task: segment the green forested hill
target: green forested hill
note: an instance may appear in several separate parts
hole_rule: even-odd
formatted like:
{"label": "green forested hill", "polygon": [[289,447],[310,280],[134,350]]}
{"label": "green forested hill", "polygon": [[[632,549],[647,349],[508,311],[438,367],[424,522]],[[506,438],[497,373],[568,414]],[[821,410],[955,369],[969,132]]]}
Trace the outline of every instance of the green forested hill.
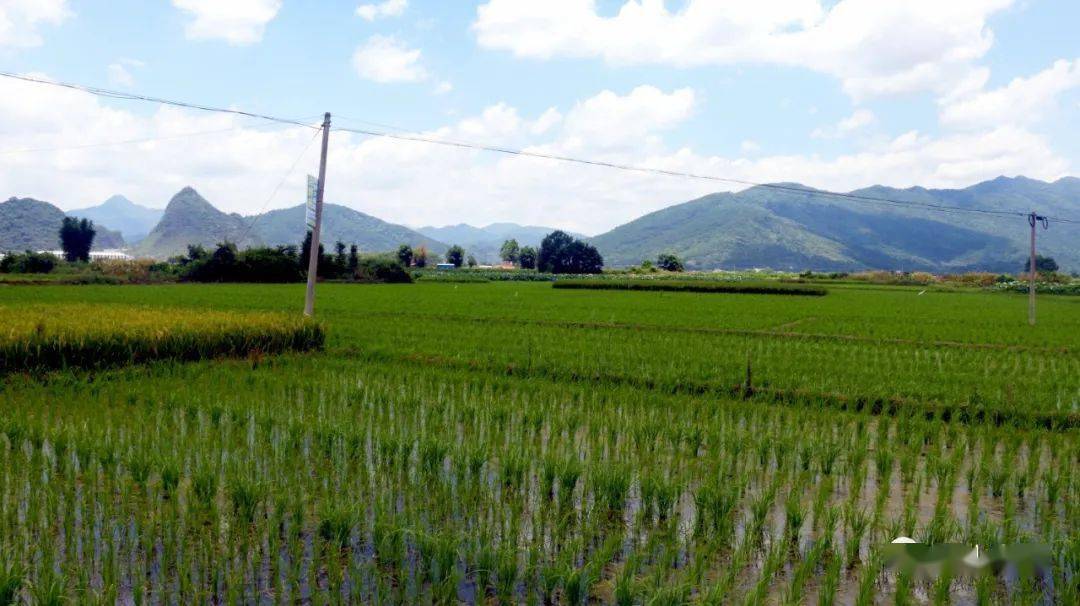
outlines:
{"label": "green forested hill", "polygon": [[[386,222],[361,212],[339,205],[327,203],[324,207],[322,241],[328,251],[336,241],[357,245],[364,252],[382,252],[394,250],[403,243],[413,246],[425,246],[430,250],[441,253],[447,248],[446,244],[403,226]],[[303,238],[305,207],[300,206],[268,212],[258,217],[252,230],[260,240],[269,245],[290,244],[299,244]]]}
{"label": "green forested hill", "polygon": [[[47,250],[58,250],[60,246],[58,233],[65,214],[61,209],[49,203],[29,198],[12,198],[4,202],[0,202],[0,251]],[[118,232],[112,231],[103,225],[95,224],[96,233],[93,249],[121,248],[124,244],[123,239]]]}
{"label": "green forested hill", "polygon": [[217,209],[191,187],[185,187],[170,200],[159,222],[134,250],[138,255],[162,258],[184,253],[189,245],[213,246],[226,240],[238,244],[241,248],[260,243],[257,239],[246,233],[248,223],[239,214],[227,214]]}
{"label": "green forested hill", "polygon": [[[755,187],[736,193],[719,193],[657,211],[592,239],[610,266],[624,266],[655,258],[660,252],[673,252],[685,258],[690,268],[755,268],[839,270],[879,269],[946,271],[984,270],[991,271],[1018,271],[1027,255],[1028,226],[1022,217],[1011,218],[963,213],[944,213],[822,196],[810,188],[785,183],[804,192]],[[1077,218],[1080,214],[1080,180],[1067,177],[1051,184],[1026,178],[1001,178],[960,190],[896,189],[878,186],[852,192],[863,196],[949,205],[1024,212],[1035,209],[1044,214]],[[1040,253],[1054,256],[1064,269],[1080,269],[1080,235],[1074,225],[1055,224],[1047,231],[1039,233]]]}

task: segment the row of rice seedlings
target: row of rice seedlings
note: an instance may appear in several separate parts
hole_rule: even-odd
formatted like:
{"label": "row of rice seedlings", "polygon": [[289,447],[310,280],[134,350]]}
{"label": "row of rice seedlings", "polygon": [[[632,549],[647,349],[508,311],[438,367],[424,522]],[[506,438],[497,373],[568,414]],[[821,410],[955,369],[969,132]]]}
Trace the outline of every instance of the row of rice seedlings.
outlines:
{"label": "row of rice seedlings", "polygon": [[[99,385],[60,382],[3,394],[0,421],[0,550],[20,565],[18,599],[32,601],[31,588],[56,579],[68,597],[90,593],[156,601],[253,600],[265,594],[287,601],[336,596],[344,601],[455,602],[552,600],[581,604],[587,599],[664,603],[745,597],[752,602],[818,596],[880,597],[895,581],[874,571],[874,547],[902,534],[933,541],[1041,540],[1052,545],[1067,579],[1075,579],[1076,561],[1068,558],[1079,499],[1075,434],[947,424],[918,417],[873,417],[652,394],[611,387],[591,390],[513,379],[488,380],[434,369],[402,377],[412,366],[358,367],[349,362],[284,361],[272,370],[233,365],[174,369],[152,380],[123,377]],[[210,389],[224,381],[244,387],[232,394]],[[1001,596],[1011,588],[997,581],[987,589]],[[1052,589],[1064,596],[1075,587],[1067,580]],[[956,579],[950,591],[974,591]],[[1011,468],[1004,483],[996,470]]]}
{"label": "row of rice seedlings", "polygon": [[924,406],[958,418],[992,411],[1007,423],[1078,424],[1076,411],[1080,404],[1080,352],[1073,350],[1019,351],[990,348],[967,348],[838,339],[780,338],[773,335],[706,334],[597,328],[532,326],[512,318],[511,323],[405,319],[368,323],[361,335],[366,344],[362,354],[376,360],[407,361],[566,381],[625,384],[667,392],[699,393],[716,390],[729,391],[749,383],[756,392],[780,394],[794,400],[813,400],[817,394],[837,405],[862,400],[888,405]]}

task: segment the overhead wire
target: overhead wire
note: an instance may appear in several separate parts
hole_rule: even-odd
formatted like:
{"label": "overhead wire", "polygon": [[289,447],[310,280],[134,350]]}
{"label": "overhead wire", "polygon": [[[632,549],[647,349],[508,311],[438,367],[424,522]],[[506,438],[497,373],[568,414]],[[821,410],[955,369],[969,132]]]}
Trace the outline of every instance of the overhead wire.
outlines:
{"label": "overhead wire", "polygon": [[229,128],[176,134],[157,137],[151,137],[65,146],[0,150],[0,155],[8,155],[26,153],[34,153],[68,151],[135,144],[149,143],[220,134],[253,128],[261,128],[267,126],[271,126],[275,124],[253,123]]}
{"label": "overhead wire", "polygon": [[[796,193],[804,195],[833,197],[865,203],[872,203],[907,208],[914,208],[949,213],[971,213],[999,217],[1026,217],[1028,212],[951,205],[830,191],[776,183],[766,183],[734,178],[633,165],[496,146],[396,132],[390,132],[371,129],[335,127],[334,130],[368,136],[454,147],[525,157],[579,164],[635,172],[710,181]],[[1076,220],[1050,216],[1049,220],[1062,223],[1080,223]],[[388,127],[398,131],[405,130],[395,127]]]}
{"label": "overhead wire", "polygon": [[307,154],[314,142],[321,132],[321,129],[315,131],[312,137],[308,143],[297,157],[288,170],[274,188],[269,196],[260,208],[259,212],[255,214],[251,221],[237,240],[238,244],[244,240],[258,221],[271,201],[275,198],[280,189],[293,173],[301,161]]}
{"label": "overhead wire", "polygon": [[136,94],[65,82],[57,81],[4,71],[0,71],[0,76],[21,81],[70,89],[88,93],[101,97],[124,100],[142,101],[203,111],[244,116],[275,122],[316,129],[320,128],[295,119],[284,118],[242,110],[230,108],[225,108]]}
{"label": "overhead wire", "polygon": [[[375,125],[386,130],[338,127],[331,129],[367,136],[469,149],[517,156],[579,164],[618,170],[725,183],[816,196],[820,196],[904,208],[911,208],[955,214],[964,213],[998,217],[1024,217],[1030,213],[1024,212],[923,202],[807,188],[779,183],[764,183],[741,179],[589,159],[497,146],[410,134],[407,130],[379,123],[351,118],[347,120]],[[223,108],[136,94],[0,71],[0,76],[27,82],[76,90],[107,98],[149,102],[203,111],[239,115],[279,123],[321,130],[319,127],[296,120],[230,108]],[[1061,223],[1080,224],[1080,220],[1063,217],[1047,216],[1050,221]]]}

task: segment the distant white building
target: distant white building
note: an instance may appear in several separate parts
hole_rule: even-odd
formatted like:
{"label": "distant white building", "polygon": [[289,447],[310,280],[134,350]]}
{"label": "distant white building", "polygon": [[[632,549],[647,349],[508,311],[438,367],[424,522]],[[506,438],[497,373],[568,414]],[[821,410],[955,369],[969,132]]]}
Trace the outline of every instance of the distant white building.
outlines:
{"label": "distant white building", "polygon": [[[132,260],[135,258],[119,249],[104,249],[106,250],[90,251],[90,258],[91,262],[95,261],[110,260]],[[63,251],[59,250],[51,250],[47,251],[40,251],[38,252],[51,254],[60,258],[64,257]]]}

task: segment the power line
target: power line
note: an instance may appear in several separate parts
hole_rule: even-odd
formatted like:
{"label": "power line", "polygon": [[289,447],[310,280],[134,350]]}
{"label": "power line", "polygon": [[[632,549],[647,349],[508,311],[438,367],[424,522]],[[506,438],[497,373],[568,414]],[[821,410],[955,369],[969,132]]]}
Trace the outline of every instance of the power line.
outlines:
{"label": "power line", "polygon": [[[809,195],[816,195],[907,208],[915,208],[950,213],[971,213],[999,217],[1027,217],[1026,212],[954,206],[927,202],[908,201],[879,197],[812,189],[774,183],[762,183],[739,179],[624,164],[559,155],[445,139],[440,139],[411,134],[394,133],[369,129],[339,127],[334,130],[370,136],[477,150],[517,156],[558,161],[635,172],[656,174],[666,176],[704,180],[749,186]],[[1056,217],[1047,217],[1052,221],[1063,223],[1080,223],[1078,220]],[[404,129],[389,127],[399,131]]]}
{"label": "power line", "polygon": [[0,150],[0,155],[46,152],[67,151],[134,144],[173,140],[232,132],[249,128],[259,128],[267,125],[261,124],[249,124],[231,128],[187,133],[158,137],[152,137],[78,145],[41,148],[31,148],[7,150]]}
{"label": "power line", "polygon": [[102,97],[115,99],[141,101],[211,112],[237,115],[309,128],[317,129],[319,128],[298,120],[283,118],[235,109],[223,108],[141,95],[64,82],[48,80],[4,71],[0,71],[0,76],[21,81],[70,89],[87,93]]}
{"label": "power line", "polygon": [[286,181],[292,174],[320,133],[322,129],[318,129],[313,135],[311,139],[273,190],[258,212],[253,218],[242,234],[237,240],[237,245],[244,240],[262,215],[269,204],[277,194]]}
{"label": "power line", "polygon": [[[775,183],[762,183],[746,180],[595,160],[459,141],[420,136],[403,132],[395,133],[369,129],[339,127],[334,130],[369,136],[424,143],[579,164],[633,172],[656,174],[665,176],[703,180],[770,189],[808,195],[815,195],[890,206],[901,208],[917,208],[939,212],[978,214],[997,217],[1025,217],[1029,213],[1023,212],[948,205],[811,189]],[[300,121],[233,109],[229,109],[122,92],[70,83],[42,79],[8,72],[0,71],[0,76],[28,82],[76,90],[108,98],[149,102],[204,111],[237,115],[320,130],[320,128]],[[1048,220],[1059,223],[1080,224],[1080,220],[1060,217],[1048,216]],[[400,131],[407,130],[372,122],[366,122],[383,128]]]}

